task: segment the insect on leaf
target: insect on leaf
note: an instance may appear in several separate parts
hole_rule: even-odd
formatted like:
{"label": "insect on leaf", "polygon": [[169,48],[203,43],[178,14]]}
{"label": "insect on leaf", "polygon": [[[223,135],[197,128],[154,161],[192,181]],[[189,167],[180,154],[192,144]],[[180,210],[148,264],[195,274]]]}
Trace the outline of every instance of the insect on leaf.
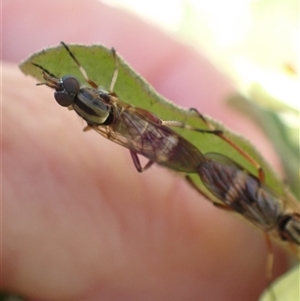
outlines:
{"label": "insect on leaf", "polygon": [[[134,106],[151,112],[163,120],[171,120],[180,121],[198,128],[207,129],[205,124],[199,116],[190,110],[179,107],[164,98],[160,95],[139,75],[128,66],[123,59],[118,56],[119,68],[119,72],[114,91],[122,101]],[[20,68],[24,74],[33,76],[40,82],[43,80],[42,71],[31,63],[33,62],[42,66],[56,76],[60,78],[67,74],[75,75],[83,85],[86,84],[76,64],[70,57],[62,46],[60,45],[55,47],[49,48],[36,53],[20,64]],[[87,72],[88,76],[102,88],[109,91],[112,76],[115,68],[115,64],[112,53],[110,50],[100,45],[85,46],[81,45],[69,45],[70,49]],[[241,155],[232,147],[215,135],[209,134],[205,134],[185,129],[174,128],[175,131],[179,133],[193,144],[203,153],[214,152],[226,155],[255,175],[257,175],[257,170]],[[270,167],[256,150],[247,140],[227,129],[217,122],[205,116],[216,128],[224,131],[225,135],[231,139],[245,151],[253,157],[262,167],[265,173],[266,179],[266,184],[279,196],[284,194],[285,186],[278,178]],[[191,179],[201,191],[206,191],[197,174],[192,174]],[[212,194],[210,199],[215,200]],[[200,112],[202,108],[197,108]]]}

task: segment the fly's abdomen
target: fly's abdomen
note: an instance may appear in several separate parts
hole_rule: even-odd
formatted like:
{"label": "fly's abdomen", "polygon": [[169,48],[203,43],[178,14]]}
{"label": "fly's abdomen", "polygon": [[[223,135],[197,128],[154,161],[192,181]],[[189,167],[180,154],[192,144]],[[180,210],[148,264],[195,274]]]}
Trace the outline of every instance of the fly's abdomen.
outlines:
{"label": "fly's abdomen", "polygon": [[176,135],[177,140],[172,146],[168,148],[167,156],[167,160],[161,165],[164,165],[180,172],[191,173],[198,173],[198,167],[201,163],[205,161],[204,155],[192,144],[178,135]]}

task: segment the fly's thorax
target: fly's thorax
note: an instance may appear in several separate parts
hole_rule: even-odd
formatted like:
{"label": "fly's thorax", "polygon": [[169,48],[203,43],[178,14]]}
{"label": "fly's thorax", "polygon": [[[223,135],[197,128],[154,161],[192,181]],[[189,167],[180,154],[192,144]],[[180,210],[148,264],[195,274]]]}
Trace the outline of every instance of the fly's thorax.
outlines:
{"label": "fly's thorax", "polygon": [[97,90],[87,87],[81,88],[79,92],[76,96],[73,104],[73,108],[79,116],[80,116],[90,124],[97,125],[104,125],[109,123],[111,112],[111,107],[109,104],[109,93],[99,90]]}

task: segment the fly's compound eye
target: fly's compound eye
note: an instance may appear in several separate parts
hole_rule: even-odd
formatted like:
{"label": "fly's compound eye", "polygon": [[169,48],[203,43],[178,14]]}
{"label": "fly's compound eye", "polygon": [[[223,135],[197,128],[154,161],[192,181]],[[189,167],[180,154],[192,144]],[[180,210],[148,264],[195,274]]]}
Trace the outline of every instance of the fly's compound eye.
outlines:
{"label": "fly's compound eye", "polygon": [[73,104],[75,96],[77,95],[80,90],[80,86],[79,82],[75,77],[71,76],[64,76],[61,81],[62,81],[62,85],[63,89],[54,93],[54,96],[58,104],[62,106],[67,107]]}
{"label": "fly's compound eye", "polygon": [[80,88],[80,84],[77,78],[73,77],[75,76],[65,75],[67,76],[62,77],[62,80],[64,88],[67,93],[73,94],[77,94],[79,92]]}

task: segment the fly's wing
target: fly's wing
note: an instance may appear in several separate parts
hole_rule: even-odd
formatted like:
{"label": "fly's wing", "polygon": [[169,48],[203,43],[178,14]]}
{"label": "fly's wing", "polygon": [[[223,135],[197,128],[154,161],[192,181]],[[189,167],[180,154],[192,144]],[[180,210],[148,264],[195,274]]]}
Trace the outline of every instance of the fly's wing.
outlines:
{"label": "fly's wing", "polygon": [[144,115],[144,111],[130,107],[118,111],[115,115],[115,120],[109,125],[98,126],[90,125],[90,127],[103,136],[108,139],[135,152],[143,155],[153,161],[160,163],[168,160],[170,152],[178,144],[178,135],[173,131],[167,127],[159,124],[159,119],[149,113]]}
{"label": "fly's wing", "polygon": [[136,108],[111,95],[110,101],[114,118],[110,125],[91,125],[92,128],[106,138],[129,149],[135,153],[143,155],[151,161],[180,172],[191,173],[197,173],[197,167],[204,158],[202,153],[191,143],[167,126],[162,124],[162,120],[150,112],[140,108]]}

